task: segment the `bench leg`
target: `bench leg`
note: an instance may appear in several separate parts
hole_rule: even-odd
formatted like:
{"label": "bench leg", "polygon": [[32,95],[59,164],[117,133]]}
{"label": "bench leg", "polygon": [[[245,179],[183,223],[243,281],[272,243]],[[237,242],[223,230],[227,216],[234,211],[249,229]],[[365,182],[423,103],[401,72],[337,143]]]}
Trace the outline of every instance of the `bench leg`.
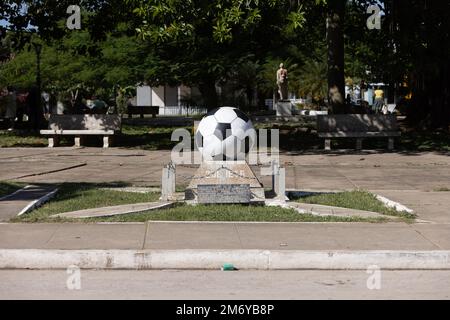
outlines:
{"label": "bench leg", "polygon": [[394,150],[394,138],[389,138],[388,141],[388,150]]}
{"label": "bench leg", "polygon": [[59,137],[56,136],[52,136],[48,138],[48,147],[50,148],[57,147],[59,143]]}
{"label": "bench leg", "polygon": [[331,151],[331,139],[325,139],[325,144],[324,149],[329,151],[330,149]]}
{"label": "bench leg", "polygon": [[103,139],[103,148],[109,148],[111,144],[112,140],[111,142],[111,137],[109,136],[104,136]]}
{"label": "bench leg", "polygon": [[361,138],[357,138],[356,141],[356,149],[358,150],[362,150],[362,140]]}
{"label": "bench leg", "polygon": [[74,146],[75,147],[79,148],[80,146],[81,148],[83,140],[82,138],[84,137],[80,136],[76,136],[74,140],[75,141]]}

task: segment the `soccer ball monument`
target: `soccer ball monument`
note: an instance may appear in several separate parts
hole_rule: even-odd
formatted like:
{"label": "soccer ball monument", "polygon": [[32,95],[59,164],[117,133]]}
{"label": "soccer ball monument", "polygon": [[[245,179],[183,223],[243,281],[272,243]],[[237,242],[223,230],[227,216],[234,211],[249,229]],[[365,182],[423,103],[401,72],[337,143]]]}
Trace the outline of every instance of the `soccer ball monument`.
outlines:
{"label": "soccer ball monument", "polygon": [[229,107],[221,107],[210,112],[203,118],[199,124],[195,134],[195,141],[198,149],[202,155],[204,160],[245,160],[245,155],[252,147],[252,143],[256,134],[251,121],[247,115],[237,108]]}
{"label": "soccer ball monument", "polygon": [[249,117],[239,109],[231,107],[222,107],[209,112],[200,122],[195,133],[195,143],[202,156],[202,163],[187,188],[185,194],[186,201],[192,203],[260,203],[265,201],[264,188],[249,166],[245,159],[247,154],[252,148],[256,141],[256,133]]}

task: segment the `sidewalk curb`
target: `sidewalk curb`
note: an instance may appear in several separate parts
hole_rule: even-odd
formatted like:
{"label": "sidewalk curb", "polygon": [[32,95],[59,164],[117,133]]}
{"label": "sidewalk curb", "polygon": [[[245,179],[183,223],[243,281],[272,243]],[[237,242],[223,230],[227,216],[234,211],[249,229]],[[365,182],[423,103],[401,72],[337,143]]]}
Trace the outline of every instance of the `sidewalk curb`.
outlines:
{"label": "sidewalk curb", "polygon": [[59,190],[60,189],[56,188],[54,189],[43,196],[42,197],[31,202],[17,214],[17,216],[21,216],[41,206],[45,203],[49,201],[50,199],[54,197]]}
{"label": "sidewalk curb", "polygon": [[414,212],[413,210],[398,202],[388,199],[388,198],[378,194],[375,194],[376,198],[383,203],[386,207],[391,208],[397,211],[398,212],[406,212],[409,214],[414,214]]}
{"label": "sidewalk curb", "polygon": [[112,269],[135,270],[170,269],[202,269],[219,270],[223,264],[228,263],[235,265],[238,269],[269,270],[365,270],[369,267],[375,266],[381,269],[416,270],[450,270],[450,251],[342,251],[256,250],[69,250],[5,249],[0,251],[0,269],[64,269],[75,265],[82,269]]}

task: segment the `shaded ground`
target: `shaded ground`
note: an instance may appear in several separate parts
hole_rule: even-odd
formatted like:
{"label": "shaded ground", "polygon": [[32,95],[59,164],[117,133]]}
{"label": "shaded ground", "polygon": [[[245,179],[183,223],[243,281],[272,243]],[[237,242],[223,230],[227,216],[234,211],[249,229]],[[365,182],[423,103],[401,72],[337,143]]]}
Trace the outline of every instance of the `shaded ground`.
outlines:
{"label": "shaded ground", "polygon": [[[171,150],[177,143],[171,141],[171,137],[173,130],[184,127],[156,127],[129,125],[123,125],[122,134],[116,137],[114,141],[115,145],[122,147],[149,150]],[[4,131],[0,131],[0,148],[23,147],[46,147],[48,144],[47,138],[32,131],[24,130],[17,130],[12,132]],[[102,136],[90,136],[85,139],[83,145],[90,147],[97,147],[102,146]],[[73,138],[61,136],[60,146],[73,146],[74,142]],[[187,129],[192,131],[192,127]]]}
{"label": "shaded ground", "polygon": [[10,182],[1,182],[0,180],[0,198],[1,198],[7,195],[11,194],[16,191],[20,189],[26,185],[22,183]]}
{"label": "shaded ground", "polygon": [[[171,141],[171,134],[175,129],[183,128],[192,133],[192,127],[186,126],[154,125],[134,119],[126,121],[123,125],[122,134],[117,136],[114,143],[118,147],[149,150],[170,150],[178,143]],[[292,123],[255,123],[255,129],[280,129],[280,149],[286,151],[315,151],[323,149],[323,139],[318,138],[315,127],[315,121],[308,119],[300,122]],[[442,131],[433,132],[415,131],[402,126],[402,136],[396,140],[396,149],[403,152],[418,152],[427,151],[450,152],[450,133]],[[43,147],[47,145],[47,139],[35,133],[24,130],[19,130],[14,132],[0,131],[0,148],[11,147]],[[364,149],[376,149],[385,150],[387,145],[387,138],[372,138],[364,140],[363,145]],[[332,139],[332,149],[354,149],[356,139]],[[85,142],[86,146],[98,147],[102,145],[101,137],[88,137]],[[61,146],[73,146],[73,139],[64,136],[61,141]]]}

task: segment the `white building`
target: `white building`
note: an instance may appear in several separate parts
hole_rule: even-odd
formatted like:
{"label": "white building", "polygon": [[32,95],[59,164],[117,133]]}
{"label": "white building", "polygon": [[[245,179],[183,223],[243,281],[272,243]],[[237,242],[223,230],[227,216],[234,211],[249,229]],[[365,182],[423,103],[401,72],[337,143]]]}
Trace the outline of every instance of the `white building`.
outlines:
{"label": "white building", "polygon": [[198,89],[189,87],[183,85],[175,87],[166,85],[157,87],[143,86],[137,87],[137,106],[151,106],[168,107],[181,106],[185,104],[184,101],[191,98],[192,96],[196,96],[200,95]]}
{"label": "white building", "polygon": [[202,108],[197,105],[193,105],[192,101],[195,101],[194,97],[199,97],[200,93],[197,88],[193,88],[182,85],[181,86],[173,87],[169,85],[154,87],[144,85],[142,86],[138,86],[136,92],[137,96],[135,101],[137,106],[142,107],[151,107],[149,106],[159,107],[159,115],[177,115],[196,114],[207,113],[206,108]]}
{"label": "white building", "polygon": [[199,96],[200,94],[197,88],[193,88],[182,85],[174,87],[169,85],[154,87],[147,86],[137,86],[137,92],[136,105],[141,107],[158,106],[160,115],[176,115],[206,113],[206,109],[199,106],[193,106],[185,102],[191,100],[195,96]]}

